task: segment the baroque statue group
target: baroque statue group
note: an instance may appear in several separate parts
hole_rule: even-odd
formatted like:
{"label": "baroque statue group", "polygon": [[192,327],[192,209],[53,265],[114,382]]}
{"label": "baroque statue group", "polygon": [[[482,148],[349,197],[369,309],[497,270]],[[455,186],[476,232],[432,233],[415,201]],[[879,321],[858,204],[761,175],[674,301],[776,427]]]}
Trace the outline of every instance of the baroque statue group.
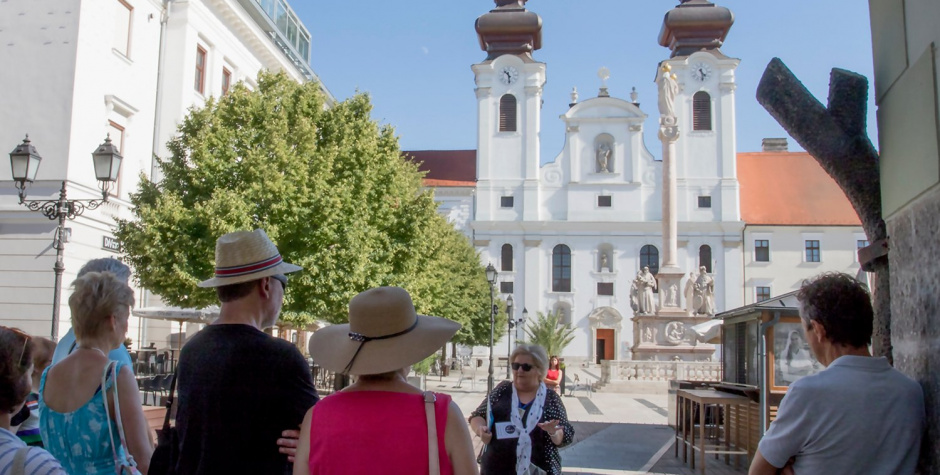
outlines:
{"label": "baroque statue group", "polygon": [[[678,307],[677,294],[677,288],[667,289],[657,289],[657,282],[655,276],[650,272],[649,267],[643,267],[632,281],[630,296],[631,307],[637,315],[651,315],[656,313],[657,306],[654,292],[658,290],[663,292],[663,301],[665,306]],[[691,271],[684,287],[683,297],[685,305],[684,309],[689,316],[698,315],[714,315],[715,311],[714,294],[715,296],[714,277],[708,273],[706,267],[700,266],[697,273]]]}

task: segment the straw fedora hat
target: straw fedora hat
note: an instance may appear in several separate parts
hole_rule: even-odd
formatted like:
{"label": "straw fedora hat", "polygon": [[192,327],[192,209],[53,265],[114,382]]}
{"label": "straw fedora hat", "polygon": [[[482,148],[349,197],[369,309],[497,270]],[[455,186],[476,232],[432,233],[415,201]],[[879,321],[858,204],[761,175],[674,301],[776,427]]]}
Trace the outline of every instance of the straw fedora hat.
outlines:
{"label": "straw fedora hat", "polygon": [[349,323],[330,326],[315,332],[310,340],[309,351],[318,365],[334,372],[360,375],[379,374],[401,369],[418,362],[435,352],[454,336],[462,326],[458,323],[440,317],[417,315],[408,291],[397,287],[380,287],[367,290],[354,297],[349,304]]}
{"label": "straw fedora hat", "polygon": [[285,274],[302,270],[302,267],[284,262],[277,248],[262,229],[257,229],[253,231],[239,231],[226,234],[217,239],[215,255],[216,265],[214,277],[199,283],[198,287],[215,287],[246,282],[278,274]]}

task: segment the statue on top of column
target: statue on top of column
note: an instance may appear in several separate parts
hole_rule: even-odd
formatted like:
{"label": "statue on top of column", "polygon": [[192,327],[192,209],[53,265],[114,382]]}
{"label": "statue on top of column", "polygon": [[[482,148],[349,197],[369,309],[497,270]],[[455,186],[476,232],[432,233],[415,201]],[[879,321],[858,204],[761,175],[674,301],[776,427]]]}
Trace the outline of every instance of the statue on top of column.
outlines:
{"label": "statue on top of column", "polygon": [[659,87],[659,95],[658,104],[661,117],[676,117],[675,108],[675,100],[678,93],[678,89],[677,76],[671,72],[671,68],[669,64],[664,63],[661,68],[661,73],[657,82]]}

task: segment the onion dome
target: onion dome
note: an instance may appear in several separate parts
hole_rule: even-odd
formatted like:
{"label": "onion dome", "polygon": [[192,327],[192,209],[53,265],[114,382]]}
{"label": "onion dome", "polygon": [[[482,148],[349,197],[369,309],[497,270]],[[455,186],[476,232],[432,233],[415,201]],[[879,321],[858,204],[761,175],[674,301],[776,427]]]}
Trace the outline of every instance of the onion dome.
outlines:
{"label": "onion dome", "polygon": [[719,49],[734,21],[733,13],[727,8],[718,6],[706,0],[680,0],[681,4],[666,13],[659,37],[659,44],[669,48],[672,52],[671,57],[686,56],[698,51],[708,51],[720,56],[724,56]]}
{"label": "onion dome", "polygon": [[525,10],[526,0],[495,0],[496,8],[478,18],[475,25],[481,48],[488,53],[487,60],[492,60],[503,54],[513,54],[527,57],[531,59],[531,53],[541,48],[541,31],[542,21],[538,14]]}

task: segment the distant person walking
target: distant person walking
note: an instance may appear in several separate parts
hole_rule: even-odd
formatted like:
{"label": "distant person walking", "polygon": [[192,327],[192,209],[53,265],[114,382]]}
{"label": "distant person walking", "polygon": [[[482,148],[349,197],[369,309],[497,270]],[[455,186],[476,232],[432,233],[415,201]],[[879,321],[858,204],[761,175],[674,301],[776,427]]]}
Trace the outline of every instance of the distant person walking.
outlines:
{"label": "distant person walking", "polygon": [[[134,293],[127,284],[109,272],[90,272],[78,278],[73,284],[74,291],[69,298],[72,324],[77,341],[76,349],[58,364],[49,367],[42,376],[39,394],[40,428],[45,447],[57,458],[70,473],[97,474],[113,474],[120,465],[133,465],[136,460],[140,471],[146,475],[153,449],[149,426],[143,414],[137,382],[129,367],[121,362],[112,362],[107,355],[109,351],[123,345],[127,332],[130,310],[134,302]],[[126,435],[126,451],[120,434],[123,429]]]}
{"label": "distant person walking", "polygon": [[920,385],[892,367],[884,357],[872,357],[868,348],[873,328],[873,311],[869,294],[859,282],[844,273],[827,273],[803,284],[798,294],[803,331],[812,352],[825,369],[819,373],[802,377],[791,384],[779,407],[777,417],[761,440],[749,470],[750,475],[774,474],[784,467],[798,474],[889,474],[902,475],[915,473],[926,418],[923,392]]}
{"label": "distant person walking", "polygon": [[[90,272],[110,272],[119,280],[128,284],[131,276],[131,271],[129,267],[117,259],[109,257],[104,258],[100,258],[89,260],[79,271],[76,277],[81,277]],[[66,334],[59,340],[54,352],[51,365],[54,365],[61,361],[75,350],[77,346],[74,330],[74,328],[70,328]],[[117,361],[128,368],[133,374],[133,366],[130,356],[126,347],[123,344],[109,351],[108,357],[112,360]]]}
{"label": "distant person walking", "polygon": [[531,470],[541,470],[552,475],[562,474],[561,457],[557,448],[571,444],[575,431],[568,421],[566,411],[560,396],[547,388],[543,381],[547,373],[548,359],[545,349],[538,345],[518,345],[511,355],[510,359],[514,381],[500,383],[470,416],[471,429],[486,445],[482,461],[482,474],[487,475],[540,473]]}
{"label": "distant person walking", "polygon": [[[381,287],[362,292],[351,300],[349,306],[349,323],[327,327],[316,332],[310,341],[310,352],[322,367],[335,372],[359,375],[356,383],[325,398],[307,413],[303,423],[294,475],[327,474],[346,475],[388,473],[419,475],[430,473],[431,457],[435,457],[439,470],[432,473],[464,475],[477,473],[470,435],[460,410],[447,394],[426,393],[426,400],[421,390],[407,383],[410,366],[433,354],[450,340],[460,327],[458,323],[438,317],[417,315],[409,295],[403,288]],[[430,427],[434,428],[433,440],[429,434]],[[429,417],[435,421],[429,427]]]}
{"label": "distant person walking", "polygon": [[38,447],[30,447],[11,431],[11,418],[19,412],[30,392],[33,371],[31,337],[18,330],[0,326],[0,473],[9,474],[18,473],[36,475],[66,475],[59,462],[48,452]]}
{"label": "distant person walking", "polygon": [[[288,456],[293,455],[298,430],[305,414],[318,400],[306,360],[292,343],[265,334],[262,330],[273,326],[278,319],[288,282],[285,274],[302,270],[299,266],[284,262],[278,250],[263,230],[226,233],[216,241],[215,276],[198,286],[215,288],[221,304],[219,319],[190,338],[181,351],[178,368],[178,405],[176,420],[179,438],[179,457],[175,465],[177,474],[247,473],[272,475],[290,473],[291,467]],[[284,431],[294,438],[281,439]]]}

